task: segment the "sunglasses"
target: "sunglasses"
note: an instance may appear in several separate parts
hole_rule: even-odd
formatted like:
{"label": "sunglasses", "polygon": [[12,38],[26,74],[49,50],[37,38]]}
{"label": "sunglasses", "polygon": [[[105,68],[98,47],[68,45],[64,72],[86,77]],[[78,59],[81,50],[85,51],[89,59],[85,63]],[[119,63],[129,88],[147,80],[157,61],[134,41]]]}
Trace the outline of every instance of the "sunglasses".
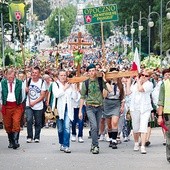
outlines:
{"label": "sunglasses", "polygon": [[141,76],[148,77],[149,77],[149,75],[141,74]]}

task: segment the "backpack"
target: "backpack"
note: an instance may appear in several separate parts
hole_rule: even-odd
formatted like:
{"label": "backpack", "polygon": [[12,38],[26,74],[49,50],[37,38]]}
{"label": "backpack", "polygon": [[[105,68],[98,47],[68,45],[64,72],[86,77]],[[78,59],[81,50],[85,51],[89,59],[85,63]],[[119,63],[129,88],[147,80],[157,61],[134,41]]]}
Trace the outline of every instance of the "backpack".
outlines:
{"label": "backpack", "polygon": [[[98,81],[99,87],[101,92],[103,92],[103,81],[102,77],[98,77]],[[88,97],[88,89],[89,83],[89,79],[88,79],[86,80],[85,80],[86,94]]]}
{"label": "backpack", "polygon": [[[28,87],[29,87],[31,82],[31,78],[29,78],[28,83]],[[41,89],[44,82],[43,78],[42,80],[41,87]]]}

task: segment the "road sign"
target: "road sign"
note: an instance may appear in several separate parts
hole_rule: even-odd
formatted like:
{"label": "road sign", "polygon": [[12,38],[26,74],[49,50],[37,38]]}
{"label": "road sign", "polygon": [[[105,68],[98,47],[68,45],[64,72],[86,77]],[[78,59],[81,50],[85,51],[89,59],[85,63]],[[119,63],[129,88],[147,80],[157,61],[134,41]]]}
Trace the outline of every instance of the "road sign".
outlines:
{"label": "road sign", "polygon": [[85,24],[93,24],[102,22],[117,21],[118,21],[118,15],[117,6],[116,4],[112,4],[112,5],[103,6],[92,8],[87,8],[83,9],[84,23]]}

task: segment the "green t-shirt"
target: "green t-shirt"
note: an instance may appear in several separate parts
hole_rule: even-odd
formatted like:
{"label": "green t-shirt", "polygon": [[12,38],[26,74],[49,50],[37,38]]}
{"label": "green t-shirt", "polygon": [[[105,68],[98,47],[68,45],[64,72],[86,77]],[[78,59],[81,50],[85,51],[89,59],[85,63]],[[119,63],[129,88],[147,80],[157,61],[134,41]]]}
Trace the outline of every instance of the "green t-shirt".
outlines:
{"label": "green t-shirt", "polygon": [[[89,105],[99,105],[99,106],[103,105],[103,95],[100,89],[99,83],[97,78],[93,80],[89,79],[88,88],[88,95],[86,95],[86,89],[85,80],[82,84],[81,93],[81,99],[82,99],[86,100],[86,104]],[[103,89],[106,89],[107,91],[106,85],[103,80],[102,84],[103,82]]]}

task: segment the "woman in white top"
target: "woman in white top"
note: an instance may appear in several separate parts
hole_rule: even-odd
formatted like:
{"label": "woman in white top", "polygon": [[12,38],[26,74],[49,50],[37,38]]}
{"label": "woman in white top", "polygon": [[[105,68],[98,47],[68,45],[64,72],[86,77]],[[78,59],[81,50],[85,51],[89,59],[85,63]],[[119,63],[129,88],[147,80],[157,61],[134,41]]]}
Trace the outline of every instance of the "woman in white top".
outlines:
{"label": "woman in white top", "polygon": [[146,142],[147,129],[148,123],[150,116],[152,108],[151,101],[151,93],[153,90],[153,86],[152,82],[149,81],[150,75],[150,74],[149,70],[144,70],[140,76],[136,77],[135,81],[131,84],[131,79],[128,79],[127,84],[127,94],[129,94],[131,99],[130,102],[130,110],[132,119],[132,123],[134,136],[134,143],[135,141],[134,151],[138,151],[139,149],[139,137],[141,134],[141,152],[142,154],[146,154],[145,144]]}
{"label": "woman in white top", "polygon": [[71,150],[69,149],[70,143],[70,119],[71,121],[73,120],[74,110],[73,105],[73,101],[76,100],[77,96],[76,94],[76,90],[73,85],[68,83],[67,80],[66,70],[60,70],[58,73],[58,81],[57,79],[56,83],[53,83],[52,92],[54,96],[54,99],[52,105],[52,110],[54,110],[56,103],[56,99],[57,101],[57,108],[59,116],[59,120],[58,118],[56,122],[57,124],[59,141],[60,145],[60,151],[64,151],[66,153],[71,153]]}

